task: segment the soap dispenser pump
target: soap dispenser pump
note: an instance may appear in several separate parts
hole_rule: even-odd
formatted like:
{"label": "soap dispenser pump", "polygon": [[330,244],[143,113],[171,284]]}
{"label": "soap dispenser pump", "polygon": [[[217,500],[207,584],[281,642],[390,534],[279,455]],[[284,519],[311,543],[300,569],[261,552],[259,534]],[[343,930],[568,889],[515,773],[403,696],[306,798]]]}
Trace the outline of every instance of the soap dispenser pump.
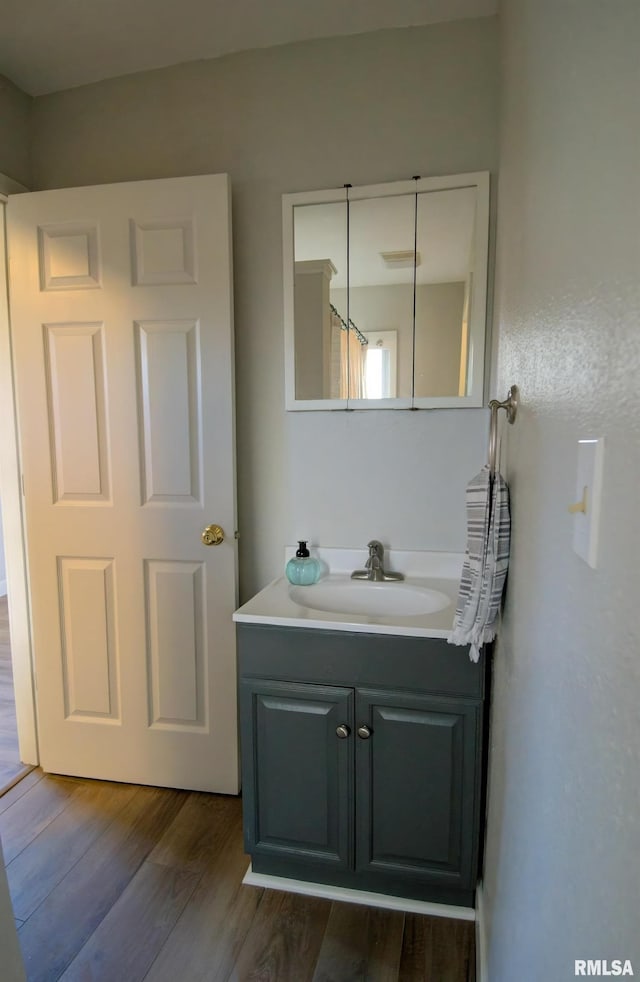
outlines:
{"label": "soap dispenser pump", "polygon": [[286,565],[285,572],[286,576],[290,583],[301,586],[312,585],[318,581],[320,574],[320,564],[318,560],[311,556],[307,547],[307,542],[300,540],[298,546],[295,557],[290,559]]}

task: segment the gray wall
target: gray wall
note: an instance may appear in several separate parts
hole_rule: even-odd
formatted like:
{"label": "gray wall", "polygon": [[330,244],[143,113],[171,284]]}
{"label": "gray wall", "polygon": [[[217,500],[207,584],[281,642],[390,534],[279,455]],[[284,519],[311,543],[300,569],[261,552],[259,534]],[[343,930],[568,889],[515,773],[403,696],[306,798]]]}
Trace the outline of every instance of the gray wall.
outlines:
{"label": "gray wall", "polygon": [[[635,976],[640,975],[640,623],[638,592],[640,453],[640,271],[639,204],[640,7],[636,0],[604,4],[597,0],[508,0],[503,6],[503,108],[498,213],[498,369],[495,390],[502,399],[512,381],[520,384],[523,408],[508,435],[508,472],[513,496],[514,536],[505,621],[496,653],[488,836],[485,881],[490,982],[547,982],[574,979],[574,958],[631,958]],[[572,520],[566,509],[575,496],[577,440],[595,435],[606,438],[599,568],[592,570],[572,552]]]}
{"label": "gray wall", "polygon": [[29,124],[32,99],[5,77],[0,74],[0,172],[28,187],[31,186]]}
{"label": "gray wall", "polygon": [[[373,535],[398,548],[429,548],[431,531],[448,530],[442,547],[464,548],[464,483],[486,457],[486,412],[480,411],[434,412],[377,414],[376,428],[365,414],[301,414],[288,422],[284,411],[283,326],[281,247],[281,193],[299,190],[402,179],[417,174],[444,174],[497,168],[498,21],[483,19],[290,45],[118,79],[34,100],[33,126],[35,183],[38,189],[206,172],[229,172],[233,186],[237,389],[237,426],[242,597],[246,597],[282,570],[284,543],[323,534],[322,545],[364,545]],[[315,488],[322,513],[307,520],[298,507],[308,485]],[[332,437],[323,454],[312,451],[311,438],[318,429]],[[443,488],[449,459],[464,480]],[[367,465],[366,497],[360,497],[362,459]],[[417,535],[413,515],[426,515]],[[387,458],[401,465],[387,476]],[[378,479],[371,480],[371,462],[375,461]]]}
{"label": "gray wall", "polygon": [[456,396],[459,392],[461,360],[462,324],[465,295],[465,282],[447,282],[420,286],[416,291],[415,396]]}

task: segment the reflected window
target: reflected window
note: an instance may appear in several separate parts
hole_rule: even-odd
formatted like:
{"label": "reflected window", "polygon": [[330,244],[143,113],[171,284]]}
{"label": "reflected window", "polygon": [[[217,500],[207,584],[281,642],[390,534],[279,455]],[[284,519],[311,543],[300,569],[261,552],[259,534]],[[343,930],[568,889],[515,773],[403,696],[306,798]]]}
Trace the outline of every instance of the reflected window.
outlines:
{"label": "reflected window", "polygon": [[397,391],[397,330],[376,332],[369,332],[365,334],[367,341],[364,370],[365,399],[378,399],[395,398]]}

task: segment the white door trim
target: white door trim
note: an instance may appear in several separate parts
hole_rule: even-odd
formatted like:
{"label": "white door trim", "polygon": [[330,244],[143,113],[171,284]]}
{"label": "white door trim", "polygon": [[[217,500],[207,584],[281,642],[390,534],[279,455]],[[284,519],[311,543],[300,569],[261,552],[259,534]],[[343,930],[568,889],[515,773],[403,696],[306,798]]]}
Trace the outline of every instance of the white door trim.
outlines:
{"label": "white door trim", "polygon": [[6,194],[28,190],[0,173],[0,415],[6,422],[0,442],[0,497],[2,501],[6,573],[8,588],[8,603],[11,631],[11,646],[20,760],[26,764],[38,765],[39,761],[34,691],[29,601],[22,502],[20,457],[17,430],[10,323],[8,301],[6,253]]}

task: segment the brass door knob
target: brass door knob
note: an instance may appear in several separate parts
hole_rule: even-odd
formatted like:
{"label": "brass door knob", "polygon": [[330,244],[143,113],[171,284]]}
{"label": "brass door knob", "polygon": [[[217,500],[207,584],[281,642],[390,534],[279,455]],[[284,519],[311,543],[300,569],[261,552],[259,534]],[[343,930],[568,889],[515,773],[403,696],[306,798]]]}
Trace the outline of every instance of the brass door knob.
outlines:
{"label": "brass door knob", "polygon": [[201,534],[201,538],[204,545],[209,546],[216,546],[220,544],[224,541],[224,531],[218,524],[211,524],[206,527]]}

